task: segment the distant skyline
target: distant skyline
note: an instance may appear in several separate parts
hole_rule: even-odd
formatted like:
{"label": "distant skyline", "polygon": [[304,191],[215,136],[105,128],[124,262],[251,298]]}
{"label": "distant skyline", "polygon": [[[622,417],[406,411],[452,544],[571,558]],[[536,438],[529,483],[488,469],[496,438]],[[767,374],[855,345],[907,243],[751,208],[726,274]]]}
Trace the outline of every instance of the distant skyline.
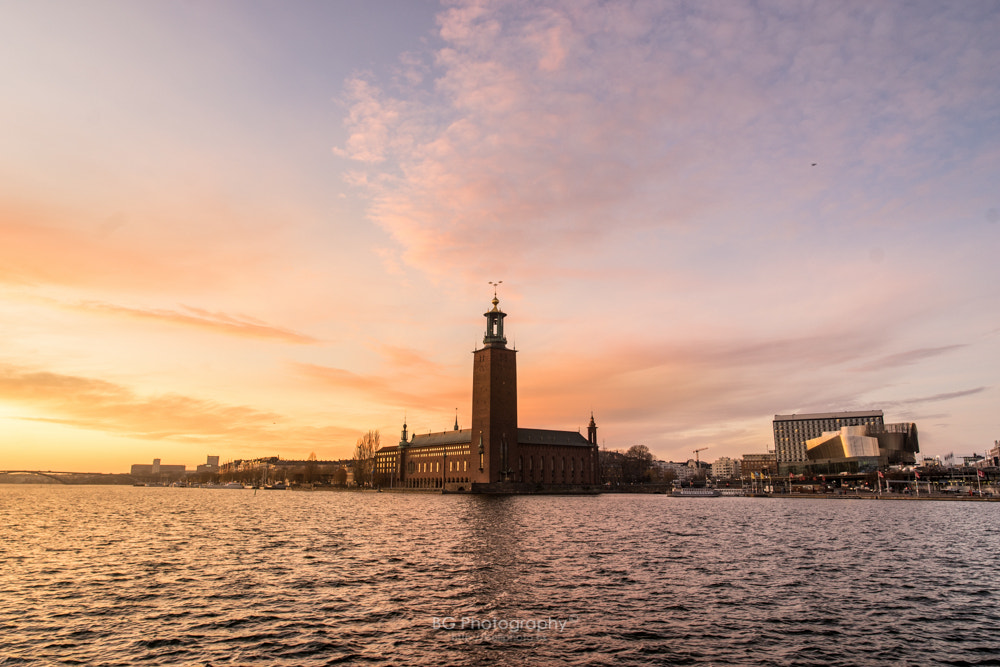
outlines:
{"label": "distant skyline", "polygon": [[0,468],[127,472],[132,462],[203,463],[205,456],[343,459],[368,429],[395,443],[405,417],[413,433],[440,431],[470,421],[472,358],[497,279],[509,340],[518,347],[519,421],[552,429],[584,428],[593,410],[601,444],[612,450],[645,443],[659,459],[717,458],[772,449],[771,420],[775,414],[882,409],[887,422],[916,421],[924,455],[982,453],[1000,437],[995,379],[1000,363],[1000,78],[1000,5],[994,2],[689,3],[519,2],[41,2],[0,2],[0,408]]}

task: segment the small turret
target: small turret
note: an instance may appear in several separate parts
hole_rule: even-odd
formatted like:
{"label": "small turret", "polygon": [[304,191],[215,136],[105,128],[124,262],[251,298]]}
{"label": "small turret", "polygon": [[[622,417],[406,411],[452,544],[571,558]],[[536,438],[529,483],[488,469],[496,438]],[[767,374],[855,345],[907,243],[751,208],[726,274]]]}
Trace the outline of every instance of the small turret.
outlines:
{"label": "small turret", "polygon": [[499,300],[495,297],[492,301],[493,308],[483,315],[487,318],[487,326],[483,340],[484,346],[493,347],[505,348],[507,340],[504,335],[503,328],[503,319],[507,315],[498,309]]}

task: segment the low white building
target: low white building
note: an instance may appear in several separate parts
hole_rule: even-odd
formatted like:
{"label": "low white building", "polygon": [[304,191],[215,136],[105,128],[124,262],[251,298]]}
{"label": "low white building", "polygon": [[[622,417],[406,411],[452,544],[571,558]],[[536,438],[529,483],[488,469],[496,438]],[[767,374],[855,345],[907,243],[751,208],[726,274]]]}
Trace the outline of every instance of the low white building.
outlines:
{"label": "low white building", "polygon": [[728,479],[739,478],[741,475],[741,470],[740,461],[727,457],[721,457],[711,464],[711,476],[716,479]]}
{"label": "low white building", "polygon": [[657,460],[652,463],[657,469],[665,473],[669,472],[673,475],[673,479],[677,481],[686,481],[692,479],[695,475],[695,470],[685,464],[665,461]]}

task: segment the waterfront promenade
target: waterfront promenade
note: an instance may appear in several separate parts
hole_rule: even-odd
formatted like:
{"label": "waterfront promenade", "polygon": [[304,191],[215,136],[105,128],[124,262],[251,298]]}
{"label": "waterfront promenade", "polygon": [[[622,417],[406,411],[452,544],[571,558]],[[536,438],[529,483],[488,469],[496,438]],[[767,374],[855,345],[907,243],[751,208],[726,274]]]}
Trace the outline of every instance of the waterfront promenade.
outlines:
{"label": "waterfront promenade", "polygon": [[849,500],[927,501],[954,501],[967,502],[971,501],[984,502],[1000,502],[1000,496],[988,496],[952,494],[920,494],[919,496],[910,494],[879,494],[875,493],[867,494],[812,494],[794,493],[792,494],[766,494],[767,498],[808,499]]}

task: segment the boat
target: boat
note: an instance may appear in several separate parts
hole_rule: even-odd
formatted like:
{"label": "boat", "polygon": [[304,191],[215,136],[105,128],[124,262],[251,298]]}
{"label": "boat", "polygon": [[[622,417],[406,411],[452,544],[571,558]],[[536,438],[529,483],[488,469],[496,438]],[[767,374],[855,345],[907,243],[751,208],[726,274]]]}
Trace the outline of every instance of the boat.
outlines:
{"label": "boat", "polygon": [[722,495],[720,490],[706,483],[693,483],[685,486],[679,483],[675,482],[671,495],[675,497],[718,497]]}
{"label": "boat", "polygon": [[672,491],[672,495],[676,497],[718,497],[722,495],[718,489],[709,487],[683,487]]}

